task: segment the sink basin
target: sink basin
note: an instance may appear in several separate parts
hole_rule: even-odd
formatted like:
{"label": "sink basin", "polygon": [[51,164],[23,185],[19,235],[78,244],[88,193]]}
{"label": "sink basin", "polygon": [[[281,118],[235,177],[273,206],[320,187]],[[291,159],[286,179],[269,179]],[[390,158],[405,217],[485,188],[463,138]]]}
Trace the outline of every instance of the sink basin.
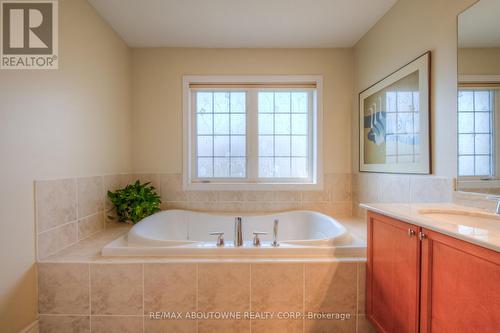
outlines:
{"label": "sink basin", "polygon": [[433,220],[440,222],[452,224],[460,226],[484,229],[486,227],[489,229],[500,230],[500,216],[498,215],[484,212],[459,210],[435,209],[421,209],[418,213]]}

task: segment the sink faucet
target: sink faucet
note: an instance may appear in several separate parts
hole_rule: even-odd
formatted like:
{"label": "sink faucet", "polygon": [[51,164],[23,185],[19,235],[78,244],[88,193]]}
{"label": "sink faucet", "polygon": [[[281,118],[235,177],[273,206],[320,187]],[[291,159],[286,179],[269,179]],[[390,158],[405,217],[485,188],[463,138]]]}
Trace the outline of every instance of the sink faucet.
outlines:
{"label": "sink faucet", "polygon": [[241,246],[243,245],[242,228],[242,218],[240,217],[235,217],[235,221],[234,238],[234,246],[236,247]]}
{"label": "sink faucet", "polygon": [[490,197],[487,197],[487,199],[492,200],[498,201],[497,202],[495,213],[497,214],[500,214],[500,196],[488,196]]}

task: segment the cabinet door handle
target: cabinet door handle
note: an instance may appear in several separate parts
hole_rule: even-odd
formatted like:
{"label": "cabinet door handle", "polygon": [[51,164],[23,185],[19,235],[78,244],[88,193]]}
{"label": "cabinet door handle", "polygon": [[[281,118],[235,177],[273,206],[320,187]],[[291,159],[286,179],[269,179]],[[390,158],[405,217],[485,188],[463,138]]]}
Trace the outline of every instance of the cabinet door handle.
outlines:
{"label": "cabinet door handle", "polygon": [[418,236],[420,241],[421,239],[421,241],[424,240],[427,236],[424,234],[426,233],[421,232],[420,231]]}
{"label": "cabinet door handle", "polygon": [[413,229],[409,228],[408,231],[408,235],[410,238],[414,236],[415,236],[416,233]]}

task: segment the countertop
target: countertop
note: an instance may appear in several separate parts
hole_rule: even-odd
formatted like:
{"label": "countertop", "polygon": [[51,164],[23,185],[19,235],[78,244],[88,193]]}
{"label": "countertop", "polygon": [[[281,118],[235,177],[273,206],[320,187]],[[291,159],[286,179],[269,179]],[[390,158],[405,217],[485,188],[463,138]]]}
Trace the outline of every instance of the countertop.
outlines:
{"label": "countertop", "polygon": [[[378,213],[406,222],[426,228],[459,239],[499,252],[500,252],[500,216],[488,212],[484,210],[448,203],[437,203],[401,204],[363,203],[359,206],[370,211]],[[450,223],[443,221],[443,217],[437,220],[431,216],[423,214],[424,211],[430,212],[434,211],[440,214],[447,214],[456,215],[461,212],[465,213],[466,217],[460,220],[460,223]],[[485,217],[491,219],[486,221]]]}

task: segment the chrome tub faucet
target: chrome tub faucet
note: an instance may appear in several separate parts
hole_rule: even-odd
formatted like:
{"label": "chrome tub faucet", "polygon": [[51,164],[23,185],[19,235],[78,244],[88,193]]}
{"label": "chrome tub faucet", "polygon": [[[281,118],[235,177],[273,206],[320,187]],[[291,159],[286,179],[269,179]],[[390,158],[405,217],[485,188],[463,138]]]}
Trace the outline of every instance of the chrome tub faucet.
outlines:
{"label": "chrome tub faucet", "polygon": [[224,238],[224,232],[223,232],[217,231],[219,232],[211,232],[210,235],[218,236],[217,237],[216,246],[219,247],[223,247],[225,245]]}
{"label": "chrome tub faucet", "polygon": [[242,218],[240,217],[235,217],[234,239],[234,246],[237,247],[241,246],[243,245],[242,228]]}
{"label": "chrome tub faucet", "polygon": [[257,247],[261,246],[261,241],[259,236],[263,235],[267,235],[267,232],[263,232],[255,231],[253,232],[254,236],[253,241],[253,245]]}
{"label": "chrome tub faucet", "polygon": [[278,229],[279,219],[275,219],[274,221],[273,230],[273,239],[272,246],[274,247],[278,247],[279,245],[278,241],[277,240]]}

